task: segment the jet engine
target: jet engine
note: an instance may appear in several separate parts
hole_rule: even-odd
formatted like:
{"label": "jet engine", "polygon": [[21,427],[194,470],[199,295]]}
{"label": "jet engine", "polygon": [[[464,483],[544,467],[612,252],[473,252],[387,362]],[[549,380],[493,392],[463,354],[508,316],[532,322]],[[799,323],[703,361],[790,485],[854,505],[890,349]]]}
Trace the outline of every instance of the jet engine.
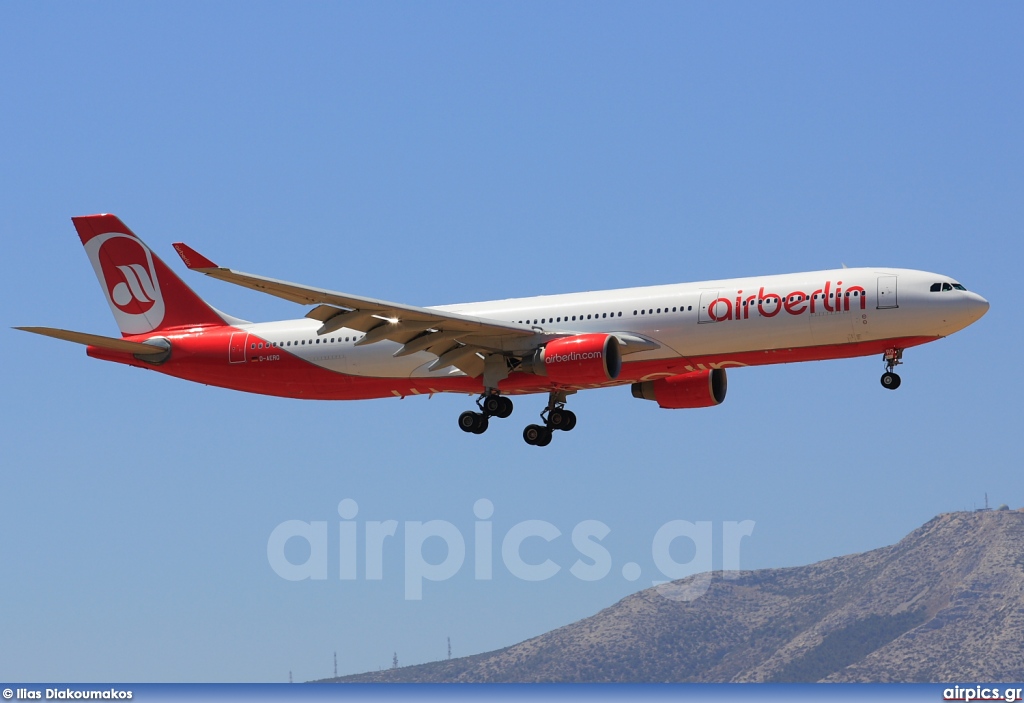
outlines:
{"label": "jet engine", "polygon": [[637,398],[656,401],[661,408],[673,409],[711,407],[724,402],[727,390],[727,378],[725,369],[715,369],[692,372],[659,379],[632,384],[632,395]]}
{"label": "jet engine", "polygon": [[621,355],[618,341],[613,335],[597,333],[578,335],[557,339],[550,342],[523,362],[521,369],[528,372],[547,377],[557,383],[572,385],[600,383],[616,379],[621,369]]}

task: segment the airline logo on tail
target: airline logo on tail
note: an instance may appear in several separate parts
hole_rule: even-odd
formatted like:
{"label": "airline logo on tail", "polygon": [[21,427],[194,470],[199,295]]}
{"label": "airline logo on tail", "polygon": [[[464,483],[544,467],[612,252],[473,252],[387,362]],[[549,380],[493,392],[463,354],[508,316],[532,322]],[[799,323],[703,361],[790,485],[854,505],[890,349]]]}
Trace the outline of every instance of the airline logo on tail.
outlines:
{"label": "airline logo on tail", "polygon": [[137,238],[121,233],[111,232],[91,238],[84,246],[99,279],[102,283],[112,311],[122,332],[126,334],[139,334],[153,331],[159,327],[165,316],[165,306],[151,252]]}

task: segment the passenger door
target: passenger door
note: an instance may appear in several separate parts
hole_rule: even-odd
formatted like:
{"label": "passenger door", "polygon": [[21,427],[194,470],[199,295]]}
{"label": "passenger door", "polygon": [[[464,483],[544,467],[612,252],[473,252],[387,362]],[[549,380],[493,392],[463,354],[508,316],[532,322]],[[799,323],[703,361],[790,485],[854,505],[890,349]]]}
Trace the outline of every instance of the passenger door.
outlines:
{"label": "passenger door", "polygon": [[877,309],[885,309],[898,308],[897,285],[897,276],[893,275],[884,275],[877,278]]}

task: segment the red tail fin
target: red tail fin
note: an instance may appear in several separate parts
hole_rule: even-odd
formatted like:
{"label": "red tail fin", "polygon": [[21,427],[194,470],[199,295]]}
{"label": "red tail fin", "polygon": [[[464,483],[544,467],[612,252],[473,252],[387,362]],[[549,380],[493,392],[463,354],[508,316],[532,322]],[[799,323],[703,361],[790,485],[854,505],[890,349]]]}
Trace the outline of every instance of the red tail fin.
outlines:
{"label": "red tail fin", "polygon": [[128,336],[172,328],[224,324],[224,319],[197,295],[116,216],[108,214],[72,218],[123,336]]}

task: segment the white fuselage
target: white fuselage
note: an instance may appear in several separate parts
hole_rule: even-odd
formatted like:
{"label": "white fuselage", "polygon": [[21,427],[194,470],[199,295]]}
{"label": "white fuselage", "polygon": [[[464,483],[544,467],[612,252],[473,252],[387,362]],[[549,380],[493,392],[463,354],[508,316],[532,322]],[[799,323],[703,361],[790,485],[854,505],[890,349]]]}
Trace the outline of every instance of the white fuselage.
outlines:
{"label": "white fuselage", "polygon": [[[663,359],[725,356],[741,353],[850,345],[889,339],[945,337],[979,319],[989,306],[981,296],[963,289],[949,276],[907,269],[857,268],[544,296],[439,306],[438,310],[529,325],[544,333],[631,333],[654,341],[659,347],[627,356],[626,363]],[[436,357],[426,351],[394,358],[402,345],[388,340],[357,346],[362,333],[345,328],[318,338],[319,321],[302,319],[241,325],[243,329],[325,369],[349,375],[400,378],[450,377],[458,372],[450,368],[427,370]]]}

